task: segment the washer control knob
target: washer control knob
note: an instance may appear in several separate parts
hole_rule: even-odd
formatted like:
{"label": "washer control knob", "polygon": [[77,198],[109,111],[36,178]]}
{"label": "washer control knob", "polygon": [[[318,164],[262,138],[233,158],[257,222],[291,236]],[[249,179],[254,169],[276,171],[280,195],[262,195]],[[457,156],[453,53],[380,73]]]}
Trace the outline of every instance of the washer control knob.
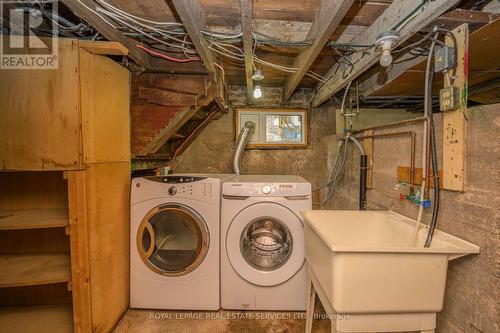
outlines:
{"label": "washer control knob", "polygon": [[169,195],[173,196],[174,195],[177,193],[177,189],[173,186],[171,187],[169,187],[168,190]]}
{"label": "washer control knob", "polygon": [[271,186],[267,185],[264,185],[262,188],[262,192],[265,194],[270,194],[272,190]]}

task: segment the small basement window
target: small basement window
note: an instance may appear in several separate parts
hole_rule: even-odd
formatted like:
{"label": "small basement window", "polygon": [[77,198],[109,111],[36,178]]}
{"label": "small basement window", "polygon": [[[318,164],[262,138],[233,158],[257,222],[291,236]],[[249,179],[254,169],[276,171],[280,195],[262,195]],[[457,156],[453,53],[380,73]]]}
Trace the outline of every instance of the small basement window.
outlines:
{"label": "small basement window", "polygon": [[236,136],[237,138],[241,129],[248,120],[255,124],[255,128],[249,139],[247,147],[252,148],[302,148],[308,145],[308,139],[307,130],[308,128],[307,109],[262,109],[236,108],[235,121]]}

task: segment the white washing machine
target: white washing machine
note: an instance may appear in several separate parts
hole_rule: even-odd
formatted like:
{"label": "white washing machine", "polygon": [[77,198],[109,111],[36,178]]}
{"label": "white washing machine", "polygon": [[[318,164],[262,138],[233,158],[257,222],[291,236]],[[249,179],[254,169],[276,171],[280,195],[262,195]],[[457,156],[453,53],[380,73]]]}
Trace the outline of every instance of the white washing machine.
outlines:
{"label": "white washing machine", "polygon": [[306,273],[304,251],[304,239],[303,222],[299,211],[311,209],[311,185],[300,176],[252,175],[235,176],[222,185],[221,238],[221,307],[227,309],[276,310],[300,311],[306,309]]}
{"label": "white washing machine", "polygon": [[169,175],[165,176],[137,178],[133,179],[131,191],[131,231],[130,250],[131,262],[130,285],[130,307],[135,308],[203,310],[216,310],[220,308],[220,257],[219,253],[221,182],[230,175]]}

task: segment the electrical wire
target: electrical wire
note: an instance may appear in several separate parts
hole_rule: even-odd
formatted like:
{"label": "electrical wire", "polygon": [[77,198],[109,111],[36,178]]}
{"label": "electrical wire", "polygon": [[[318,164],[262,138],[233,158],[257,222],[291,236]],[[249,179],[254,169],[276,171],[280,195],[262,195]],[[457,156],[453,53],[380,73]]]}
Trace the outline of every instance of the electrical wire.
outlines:
{"label": "electrical wire", "polygon": [[454,65],[451,78],[450,79],[450,85],[453,86],[455,81],[458,62],[458,53],[457,55],[458,45],[457,38],[453,32],[447,29],[442,28],[438,28],[438,31],[444,32],[449,35],[452,39],[454,46]]}
{"label": "electrical wire", "polygon": [[110,4],[103,0],[96,0],[99,4],[103,5],[108,8],[116,12],[131,18],[135,20],[142,21],[146,23],[150,23],[156,25],[179,26],[183,26],[183,24],[182,23],[174,22],[162,22],[154,21],[146,19],[133,15],[114,6]]}
{"label": "electrical wire", "polygon": [[427,58],[425,81],[424,100],[424,116],[422,142],[422,181],[420,193],[420,202],[419,209],[413,236],[413,246],[417,246],[418,236],[418,232],[419,230],[424,208],[422,204],[424,200],[427,187],[428,153],[428,141],[429,111],[430,99],[430,85],[431,77],[430,79],[431,69],[432,57],[439,32],[437,30],[437,26],[433,28],[434,33],[434,37],[431,44]]}
{"label": "electrical wire", "polygon": [[77,0],[78,3],[89,11],[91,12],[103,20],[103,21],[114,29],[117,29],[117,27],[108,20],[107,19],[102,16],[104,15],[102,15],[92,8],[88,6],[80,0]]}
{"label": "electrical wire", "polygon": [[162,58],[167,60],[170,61],[182,63],[201,61],[201,59],[199,58],[189,58],[183,59],[179,58],[171,57],[167,55],[147,48],[141,45],[136,45],[136,47],[147,52],[148,53],[153,56]]}
{"label": "electrical wire", "polygon": [[221,79],[226,92],[228,97],[231,95],[230,91],[226,83],[225,78],[225,73],[224,68],[220,65],[214,62],[214,66],[220,70],[221,72]]}
{"label": "electrical wire", "polygon": [[346,87],[345,90],[342,101],[341,106],[341,112],[340,110],[341,115],[344,115],[344,107],[347,95],[348,95],[350,86],[351,86],[352,82],[353,81],[349,81],[349,82]]}
{"label": "electrical wire", "polygon": [[272,37],[261,32],[255,31],[252,34],[259,35],[266,38],[267,39],[260,39],[259,42],[265,44],[272,44],[274,43],[278,45],[289,46],[310,46],[314,43],[314,39],[295,42],[289,41],[290,42],[280,40]]}
{"label": "electrical wire", "polygon": [[[177,22],[163,22],[155,21],[140,17],[127,12],[119,8],[104,0],[97,0],[95,9],[90,7],[78,0],[78,2],[88,10],[100,17],[114,29],[121,30],[128,36],[140,39],[150,45],[157,43],[169,47],[181,50],[186,59],[174,58],[153,50],[150,48],[141,46],[140,48],[152,55],[166,59],[170,61],[182,62],[199,61],[199,57],[193,57],[197,52],[193,48],[193,43],[187,40],[188,36],[182,24]],[[239,47],[228,43],[231,41],[235,41],[239,42],[243,35],[242,33],[228,34],[202,29],[201,33],[206,38],[209,43],[209,48],[221,57],[233,60],[240,62],[244,62],[244,51]],[[257,64],[263,66],[287,73],[294,73],[298,71],[298,68],[278,64],[267,61],[260,58],[255,54],[256,48],[259,43],[271,43],[290,46],[302,46],[309,45],[313,41],[290,42],[285,42],[272,38],[261,33],[256,33],[252,32],[253,38],[253,47],[252,62],[254,69],[257,69]],[[306,75],[322,83],[326,83],[326,79],[320,75],[309,70]],[[259,40],[257,35],[261,35],[267,38],[267,40]],[[116,23],[121,25],[119,28]]]}
{"label": "electrical wire", "polygon": [[405,17],[396,24],[391,30],[396,32],[401,30],[405,25],[418,15],[420,14],[419,11],[422,10],[423,12],[423,7],[431,0],[422,0],[420,4],[412,11]]}
{"label": "electrical wire", "polygon": [[313,190],[312,192],[318,192],[324,188],[328,188],[322,200],[318,202],[314,202],[314,204],[322,206],[328,202],[332,197],[335,191],[337,183],[344,171],[347,161],[348,143],[350,134],[347,134],[344,140],[340,140],[340,141],[335,154],[334,160],[327,183]]}
{"label": "electrical wire", "polygon": [[[440,192],[439,185],[439,172],[437,158],[436,139],[435,134],[433,113],[432,110],[432,100],[429,98],[427,107],[430,112],[429,124],[430,140],[430,153],[432,169],[434,185],[434,189],[433,206],[431,220],[429,228],[424,247],[430,247],[433,237],[437,222],[439,211]],[[432,84],[434,72],[431,68],[431,72],[429,76],[430,83],[428,88],[429,90],[427,93],[429,96],[432,92]]]}

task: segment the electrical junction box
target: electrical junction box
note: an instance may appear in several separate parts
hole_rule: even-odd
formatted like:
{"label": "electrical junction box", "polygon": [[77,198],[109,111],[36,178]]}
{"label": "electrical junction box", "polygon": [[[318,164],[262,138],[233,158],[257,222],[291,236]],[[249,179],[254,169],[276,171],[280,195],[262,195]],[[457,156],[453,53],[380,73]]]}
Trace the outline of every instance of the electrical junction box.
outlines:
{"label": "electrical junction box", "polygon": [[448,111],[457,109],[459,105],[459,89],[456,87],[452,86],[448,86],[440,90],[440,110],[443,111]]}
{"label": "electrical junction box", "polygon": [[444,73],[451,69],[455,67],[455,49],[452,47],[444,46],[439,48],[435,51],[434,68],[436,73],[440,72]]}

